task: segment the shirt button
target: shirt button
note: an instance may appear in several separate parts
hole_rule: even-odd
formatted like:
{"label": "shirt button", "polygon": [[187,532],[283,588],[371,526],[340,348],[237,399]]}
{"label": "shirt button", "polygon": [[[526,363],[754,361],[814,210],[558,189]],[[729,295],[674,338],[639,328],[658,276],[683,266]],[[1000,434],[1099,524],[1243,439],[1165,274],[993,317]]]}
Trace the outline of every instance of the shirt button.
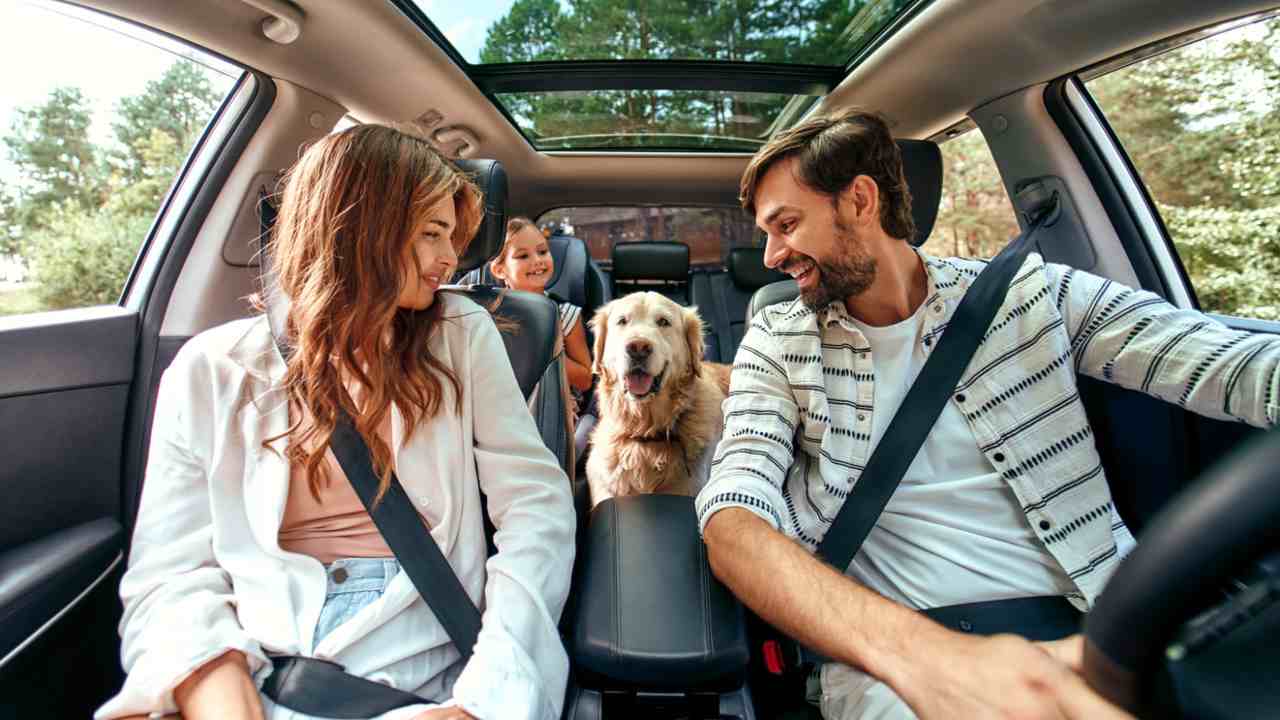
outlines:
{"label": "shirt button", "polygon": [[858,414],[856,419],[860,422],[865,422],[867,418],[868,417],[864,414]]}
{"label": "shirt button", "polygon": [[996,463],[1005,461],[1005,455],[999,452],[993,454],[992,458]]}
{"label": "shirt button", "polygon": [[966,402],[966,396],[962,393],[958,393],[955,397],[956,401],[962,403]]}
{"label": "shirt button", "polygon": [[935,304],[932,309],[937,314],[941,314],[944,310],[943,305],[939,304]]}
{"label": "shirt button", "polygon": [[429,505],[428,497],[424,496],[418,496],[418,503],[423,506]]}
{"label": "shirt button", "polygon": [[338,567],[332,571],[332,579],[337,584],[343,584],[348,578],[348,571],[343,567]]}
{"label": "shirt button", "polygon": [[959,627],[962,631],[967,632],[972,632],[973,628],[972,624],[967,620],[961,620],[959,623]]}
{"label": "shirt button", "polygon": [[1047,520],[1042,520],[1038,523],[1041,530],[1046,531],[1051,528],[1051,523]]}
{"label": "shirt button", "polygon": [[926,347],[931,347],[932,343],[932,338],[933,337],[929,336],[924,338],[923,343]]}

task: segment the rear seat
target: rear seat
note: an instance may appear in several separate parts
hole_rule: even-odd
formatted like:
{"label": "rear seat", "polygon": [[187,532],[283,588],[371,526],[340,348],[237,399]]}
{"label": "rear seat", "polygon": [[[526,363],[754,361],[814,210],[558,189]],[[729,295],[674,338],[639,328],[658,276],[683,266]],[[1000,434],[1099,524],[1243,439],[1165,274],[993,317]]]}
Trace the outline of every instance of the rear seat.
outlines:
{"label": "rear seat", "polygon": [[612,250],[612,282],[613,296],[618,297],[638,291],[652,291],[660,293],[685,306],[690,305],[690,249],[685,243],[658,241],[639,242],[617,243]]}
{"label": "rear seat", "polygon": [[692,299],[708,327],[706,359],[715,362],[731,363],[746,330],[745,316],[752,294],[761,287],[787,278],[785,274],[765,267],[763,261],[764,247],[742,247],[730,249],[726,271],[718,273],[695,274],[692,283]]}

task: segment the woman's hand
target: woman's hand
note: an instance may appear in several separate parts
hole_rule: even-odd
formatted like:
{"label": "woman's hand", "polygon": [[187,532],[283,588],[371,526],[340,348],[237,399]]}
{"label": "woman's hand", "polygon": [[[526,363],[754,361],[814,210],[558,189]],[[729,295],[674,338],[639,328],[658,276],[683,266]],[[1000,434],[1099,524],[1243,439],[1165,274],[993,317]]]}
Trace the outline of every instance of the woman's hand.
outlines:
{"label": "woman's hand", "polygon": [[456,707],[442,707],[428,710],[412,718],[412,720],[476,720],[476,718],[460,708]]}
{"label": "woman's hand", "polygon": [[262,720],[264,713],[257,687],[249,673],[248,661],[241,651],[230,650],[202,665],[174,689],[174,697],[183,720],[200,720],[204,718],[212,718],[233,720]]}

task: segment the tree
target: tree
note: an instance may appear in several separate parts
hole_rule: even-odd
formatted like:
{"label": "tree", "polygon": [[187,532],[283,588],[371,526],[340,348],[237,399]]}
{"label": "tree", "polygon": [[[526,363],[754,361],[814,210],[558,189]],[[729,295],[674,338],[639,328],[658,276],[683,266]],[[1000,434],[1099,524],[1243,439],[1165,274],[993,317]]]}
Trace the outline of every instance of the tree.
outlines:
{"label": "tree", "polygon": [[38,227],[41,223],[40,215],[59,203],[70,202],[87,209],[99,205],[104,194],[102,170],[95,148],[88,135],[91,118],[88,100],[79,88],[60,87],[52,90],[46,102],[32,108],[18,109],[9,136],[4,139],[11,159],[25,181],[18,197],[18,207],[14,207],[14,218],[23,226]]}
{"label": "tree", "polygon": [[199,65],[189,60],[179,59],[172,64],[159,79],[148,82],[140,95],[120,99],[116,109],[119,120],[112,125],[122,150],[116,157],[128,181],[144,178],[148,171],[148,147],[153,151],[157,141],[153,134],[158,131],[169,136],[174,147],[181,151],[191,147],[218,105],[220,98]]}

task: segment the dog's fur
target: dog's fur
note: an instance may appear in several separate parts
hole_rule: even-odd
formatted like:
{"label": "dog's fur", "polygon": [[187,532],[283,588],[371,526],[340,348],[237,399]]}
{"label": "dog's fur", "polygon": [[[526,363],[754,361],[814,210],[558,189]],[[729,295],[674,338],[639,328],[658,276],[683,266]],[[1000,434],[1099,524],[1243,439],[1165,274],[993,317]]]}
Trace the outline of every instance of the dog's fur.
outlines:
{"label": "dog's fur", "polygon": [[[713,443],[719,438],[723,425],[721,406],[728,389],[730,367],[703,361],[703,324],[695,309],[685,308],[656,292],[639,292],[617,299],[600,308],[590,322],[595,336],[593,371],[599,378],[597,389],[599,421],[592,433],[590,452],[586,467],[592,507],[608,497],[648,493],[695,494],[706,481],[699,469],[707,466],[703,456],[714,451]],[[651,346],[651,355],[641,360],[628,354],[628,343]],[[653,377],[647,393],[638,398],[631,388],[645,387],[644,376]]]}

